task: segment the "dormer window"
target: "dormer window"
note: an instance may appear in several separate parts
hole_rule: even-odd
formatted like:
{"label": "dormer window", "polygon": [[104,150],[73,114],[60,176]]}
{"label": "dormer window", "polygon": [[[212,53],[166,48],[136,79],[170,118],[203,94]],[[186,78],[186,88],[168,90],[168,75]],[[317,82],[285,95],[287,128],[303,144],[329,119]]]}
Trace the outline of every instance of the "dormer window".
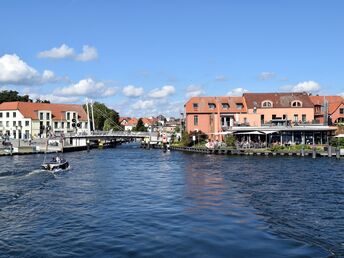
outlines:
{"label": "dormer window", "polygon": [[262,102],[262,107],[264,108],[268,108],[273,107],[273,102],[269,100],[266,100]]}
{"label": "dormer window", "polygon": [[238,110],[242,110],[243,108],[243,104],[241,103],[236,103],[236,107]]}
{"label": "dormer window", "polygon": [[216,107],[217,106],[213,103],[208,103],[208,108],[211,109],[215,109]]}
{"label": "dormer window", "polygon": [[229,109],[229,104],[227,103],[222,103],[222,109]]}
{"label": "dormer window", "polygon": [[193,103],[193,107],[194,109],[198,109],[198,103]]}
{"label": "dormer window", "polygon": [[291,107],[302,107],[302,102],[297,100],[296,100],[292,102],[291,103]]}

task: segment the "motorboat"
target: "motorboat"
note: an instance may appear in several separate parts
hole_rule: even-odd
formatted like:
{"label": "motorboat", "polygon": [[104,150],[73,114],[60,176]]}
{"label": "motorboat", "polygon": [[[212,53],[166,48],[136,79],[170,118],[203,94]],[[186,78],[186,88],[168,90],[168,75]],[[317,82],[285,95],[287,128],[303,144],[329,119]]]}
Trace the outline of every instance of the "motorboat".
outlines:
{"label": "motorboat", "polygon": [[52,160],[48,162],[44,162],[41,167],[42,169],[50,171],[59,170],[64,170],[69,168],[69,163],[65,159],[58,156],[57,156],[52,159]]}

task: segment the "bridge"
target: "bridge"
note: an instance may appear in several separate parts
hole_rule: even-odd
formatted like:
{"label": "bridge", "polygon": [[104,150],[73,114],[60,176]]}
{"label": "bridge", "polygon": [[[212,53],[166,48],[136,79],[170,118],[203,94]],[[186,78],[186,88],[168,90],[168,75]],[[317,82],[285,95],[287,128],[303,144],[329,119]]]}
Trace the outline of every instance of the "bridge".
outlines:
{"label": "bridge", "polygon": [[[63,136],[64,141],[64,145],[66,148],[69,144],[70,147],[85,147],[89,148],[89,145],[93,143],[94,144],[111,145],[115,145],[119,142],[128,141],[138,139],[144,140],[150,143],[158,144],[162,142],[163,138],[159,132],[142,132],[120,131],[113,131],[94,131],[90,133],[68,133]],[[171,137],[171,133],[165,133],[167,141],[169,142]]]}

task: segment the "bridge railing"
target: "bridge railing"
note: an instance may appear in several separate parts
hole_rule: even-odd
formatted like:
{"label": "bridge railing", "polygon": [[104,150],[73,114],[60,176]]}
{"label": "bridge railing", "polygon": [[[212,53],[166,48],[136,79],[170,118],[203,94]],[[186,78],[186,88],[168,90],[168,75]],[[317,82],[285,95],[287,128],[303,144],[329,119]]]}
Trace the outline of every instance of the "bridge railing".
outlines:
{"label": "bridge railing", "polygon": [[76,137],[82,137],[101,136],[111,136],[122,137],[120,136],[127,137],[134,137],[132,138],[139,137],[144,137],[157,136],[158,133],[156,132],[140,132],[122,131],[94,131],[90,134],[86,132],[77,133],[73,132],[74,133],[69,133],[65,134],[65,138]]}

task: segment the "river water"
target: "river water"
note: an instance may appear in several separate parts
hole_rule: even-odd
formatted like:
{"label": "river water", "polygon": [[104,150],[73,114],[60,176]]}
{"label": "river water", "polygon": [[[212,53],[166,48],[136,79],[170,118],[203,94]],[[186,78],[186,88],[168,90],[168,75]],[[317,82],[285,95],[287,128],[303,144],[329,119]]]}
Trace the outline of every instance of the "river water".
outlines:
{"label": "river water", "polygon": [[316,159],[296,157],[256,157],[222,156],[176,152],[164,153],[160,150],[144,150],[135,145],[123,145],[113,149],[93,150],[89,153],[85,152],[65,153],[64,157],[70,161],[72,168],[67,171],[54,173],[37,170],[43,159],[43,155],[0,157],[0,257],[331,257],[344,257],[344,160],[325,158]]}

